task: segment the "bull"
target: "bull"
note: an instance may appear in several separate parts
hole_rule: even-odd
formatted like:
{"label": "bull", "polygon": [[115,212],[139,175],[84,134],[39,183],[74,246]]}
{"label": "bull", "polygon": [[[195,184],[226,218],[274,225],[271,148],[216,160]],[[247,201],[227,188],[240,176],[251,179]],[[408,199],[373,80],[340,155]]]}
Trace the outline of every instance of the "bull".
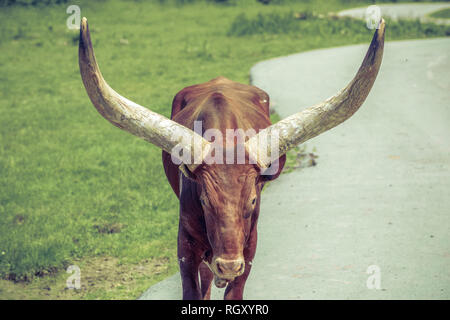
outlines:
{"label": "bull", "polygon": [[[224,299],[242,299],[245,283],[249,275],[255,254],[257,241],[257,224],[260,208],[261,192],[266,182],[276,179],[282,171],[288,150],[336,126],[351,117],[363,103],[372,88],[382,62],[385,22],[381,20],[360,68],[349,84],[335,95],[320,103],[272,124],[269,117],[269,95],[255,86],[237,83],[223,77],[219,77],[204,83],[187,87],[178,92],[173,100],[171,118],[167,118],[135,103],[118,94],[105,81],[96,62],[86,18],[82,18],[80,29],[79,52],[79,64],[82,80],[91,101],[100,114],[112,124],[145,140],[162,149],[162,158],[166,177],[179,201],[178,258],[182,283],[183,299],[209,299],[213,280],[216,287],[225,288]],[[242,163],[213,161],[224,155],[237,156],[241,149]],[[225,135],[226,139],[221,141],[205,134],[210,128]],[[238,133],[229,139],[226,132],[231,129]],[[201,124],[201,130],[194,130],[197,122]]]}

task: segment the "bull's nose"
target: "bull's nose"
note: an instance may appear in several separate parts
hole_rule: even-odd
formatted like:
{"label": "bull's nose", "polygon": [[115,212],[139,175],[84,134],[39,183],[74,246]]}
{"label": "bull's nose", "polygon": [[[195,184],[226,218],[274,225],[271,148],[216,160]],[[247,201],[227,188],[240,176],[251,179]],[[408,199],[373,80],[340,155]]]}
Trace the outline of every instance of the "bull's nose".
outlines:
{"label": "bull's nose", "polygon": [[229,260],[220,258],[217,258],[215,261],[217,267],[217,271],[222,275],[226,276],[227,275],[232,275],[236,276],[240,275],[244,272],[245,264],[244,260],[242,259]]}

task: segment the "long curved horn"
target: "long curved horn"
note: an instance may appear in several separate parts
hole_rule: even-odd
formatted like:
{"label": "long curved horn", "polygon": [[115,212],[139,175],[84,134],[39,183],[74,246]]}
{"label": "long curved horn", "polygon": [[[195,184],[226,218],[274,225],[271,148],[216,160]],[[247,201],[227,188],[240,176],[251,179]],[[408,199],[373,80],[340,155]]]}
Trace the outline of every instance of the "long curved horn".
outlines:
{"label": "long curved horn", "polygon": [[[207,153],[210,148],[210,142],[199,135],[192,130],[173,121],[161,115],[139,105],[123,97],[113,90],[105,81],[100,71],[96,61],[90,37],[87,19],[83,17],[80,28],[79,51],[79,65],[82,79],[88,95],[96,109],[103,117],[114,125],[139,137],[155,145],[179,159],[189,166],[187,167],[192,171],[202,162],[203,156]],[[178,157],[187,151],[188,157]],[[175,149],[180,154],[173,154]]]}
{"label": "long curved horn", "polygon": [[385,30],[385,21],[381,19],[379,27],[374,34],[373,38],[365,57],[356,75],[348,85],[334,96],[325,101],[286,118],[262,130],[256,135],[249,139],[246,144],[246,148],[256,161],[261,168],[268,168],[272,162],[292,148],[338,125],[352,116],[359,108],[365,100],[369,93],[374,83],[380,67],[383,54]]}

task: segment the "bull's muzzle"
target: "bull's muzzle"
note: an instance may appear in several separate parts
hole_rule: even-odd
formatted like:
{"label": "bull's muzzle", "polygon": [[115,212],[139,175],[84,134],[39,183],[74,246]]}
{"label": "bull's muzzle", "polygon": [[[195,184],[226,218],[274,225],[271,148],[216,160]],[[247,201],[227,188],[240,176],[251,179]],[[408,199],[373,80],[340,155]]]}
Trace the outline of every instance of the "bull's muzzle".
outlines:
{"label": "bull's muzzle", "polygon": [[221,258],[217,258],[213,261],[216,271],[216,275],[222,279],[232,280],[236,277],[242,275],[245,269],[245,262],[243,258],[241,258],[230,260]]}

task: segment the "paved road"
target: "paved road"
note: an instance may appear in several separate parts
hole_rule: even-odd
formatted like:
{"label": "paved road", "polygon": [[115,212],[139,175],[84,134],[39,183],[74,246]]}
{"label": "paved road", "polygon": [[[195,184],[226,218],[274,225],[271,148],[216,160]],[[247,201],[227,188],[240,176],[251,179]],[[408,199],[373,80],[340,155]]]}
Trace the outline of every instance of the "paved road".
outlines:
{"label": "paved road", "polygon": [[[395,4],[382,4],[376,6],[380,7],[382,16],[385,17],[397,19],[398,18],[419,19],[423,22],[431,22],[441,24],[450,24],[450,19],[438,19],[429,17],[429,14],[433,13],[433,12],[445,9],[450,8],[450,3],[443,3],[417,3]],[[366,14],[367,6],[365,7],[357,8],[345,10],[338,13],[339,16],[348,16],[356,18],[364,19]]]}
{"label": "paved road", "polygon": [[[377,80],[364,106],[347,122],[307,142],[308,148],[317,147],[318,166],[282,175],[264,191],[259,226],[259,239],[257,253],[244,296],[249,299],[450,299],[450,196],[450,104],[450,40],[446,39],[390,42],[385,45],[384,60]],[[270,94],[274,107],[281,116],[287,116],[334,94],[352,78],[364,56],[367,45],[312,51],[258,63],[251,71],[252,82]],[[180,276],[176,275],[152,287],[142,295],[142,299],[181,299]],[[369,266],[379,270],[380,289],[367,289],[367,283]],[[214,288],[213,297],[221,299],[224,291]]]}

